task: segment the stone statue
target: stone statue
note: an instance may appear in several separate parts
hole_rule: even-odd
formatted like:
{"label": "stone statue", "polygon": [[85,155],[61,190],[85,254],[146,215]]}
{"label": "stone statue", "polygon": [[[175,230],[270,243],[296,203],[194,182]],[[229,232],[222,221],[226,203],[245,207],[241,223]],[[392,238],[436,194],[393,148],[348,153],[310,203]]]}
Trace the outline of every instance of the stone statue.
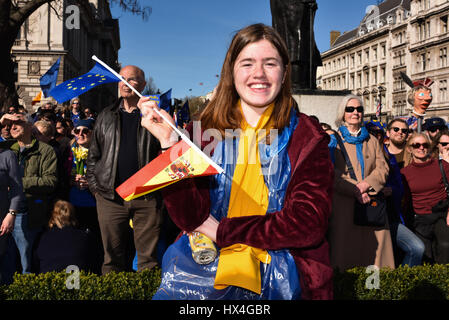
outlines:
{"label": "stone statue", "polygon": [[316,0],[270,0],[270,4],[272,17],[272,26],[281,36],[285,41],[289,51],[290,58],[292,65],[292,86],[294,92],[300,89],[316,89],[316,67],[322,65],[320,53],[315,42],[313,29],[315,12],[317,8]]}

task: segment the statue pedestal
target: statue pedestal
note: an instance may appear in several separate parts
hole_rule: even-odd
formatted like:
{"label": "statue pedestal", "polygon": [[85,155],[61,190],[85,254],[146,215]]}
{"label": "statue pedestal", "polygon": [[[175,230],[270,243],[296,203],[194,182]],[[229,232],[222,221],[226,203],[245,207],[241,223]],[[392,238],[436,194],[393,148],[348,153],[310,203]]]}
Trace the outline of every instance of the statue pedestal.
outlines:
{"label": "statue pedestal", "polygon": [[298,103],[299,111],[308,115],[313,115],[317,116],[320,122],[325,122],[335,129],[335,122],[337,115],[337,109],[338,105],[344,96],[351,93],[349,90],[334,91],[332,90],[320,90],[303,89],[299,90],[295,90],[293,96],[297,103]]}

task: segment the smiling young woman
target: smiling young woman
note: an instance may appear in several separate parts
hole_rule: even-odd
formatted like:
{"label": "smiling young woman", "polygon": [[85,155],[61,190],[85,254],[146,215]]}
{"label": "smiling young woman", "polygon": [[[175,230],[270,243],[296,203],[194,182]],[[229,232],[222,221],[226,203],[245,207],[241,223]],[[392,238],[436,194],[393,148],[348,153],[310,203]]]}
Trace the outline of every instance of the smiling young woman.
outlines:
{"label": "smiling young woman", "polygon": [[217,87],[215,96],[202,112],[200,120],[203,130],[211,128],[217,129],[224,136],[225,129],[239,129],[242,121],[242,114],[239,109],[235,107],[239,99],[242,99],[242,106],[245,110],[244,105],[263,108],[274,102],[274,108],[272,114],[273,127],[282,128],[288,125],[292,108],[297,106],[291,94],[291,67],[286,46],[273,28],[262,28],[257,24],[241,30],[238,37],[234,37],[224,61],[221,73],[221,77]]}
{"label": "smiling young woman", "polygon": [[[234,37],[225,58],[219,83],[214,96],[201,115],[201,134],[205,138],[207,129],[217,129],[222,135],[216,145],[208,139],[200,139],[203,150],[212,148],[212,160],[224,167],[224,173],[213,176],[185,179],[162,189],[165,204],[172,219],[181,230],[201,232],[215,242],[220,254],[208,265],[195,265],[192,259],[188,236],[184,235],[166,250],[162,268],[162,284],[153,299],[332,299],[332,278],[326,234],[331,205],[332,165],[328,149],[329,137],[321,128],[318,122],[299,112],[291,94],[290,65],[286,46],[273,28],[258,23],[242,29]],[[143,120],[147,129],[164,144],[170,129],[158,122]],[[268,141],[254,139],[263,129],[278,129],[278,134]],[[141,99],[139,105],[144,115],[147,108],[156,108],[148,99]],[[228,128],[240,134],[229,138],[224,134]],[[186,128],[192,137],[193,124]]]}

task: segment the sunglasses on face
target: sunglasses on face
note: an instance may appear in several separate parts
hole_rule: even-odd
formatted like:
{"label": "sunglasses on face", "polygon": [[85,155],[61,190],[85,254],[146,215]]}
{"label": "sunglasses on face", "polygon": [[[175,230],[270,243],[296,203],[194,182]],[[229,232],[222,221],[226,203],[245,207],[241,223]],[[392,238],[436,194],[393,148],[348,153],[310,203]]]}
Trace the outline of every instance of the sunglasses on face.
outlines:
{"label": "sunglasses on face", "polygon": [[364,109],[362,106],[355,107],[349,106],[350,107],[345,107],[345,112],[350,113],[354,112],[355,109],[358,113],[363,113]]}
{"label": "sunglasses on face", "polygon": [[86,134],[86,135],[91,131],[88,129],[84,129],[86,128],[80,129],[76,128],[75,130],[74,128],[74,132],[77,136],[78,134],[81,135]]}
{"label": "sunglasses on face", "polygon": [[400,130],[403,134],[407,134],[409,133],[409,129],[403,128],[394,127],[391,129],[395,132],[399,132]]}
{"label": "sunglasses on face", "polygon": [[429,148],[429,144],[427,143],[415,143],[411,144],[412,148],[417,149],[418,149],[422,146],[424,149],[428,149]]}
{"label": "sunglasses on face", "polygon": [[449,142],[439,142],[440,145],[444,147],[446,147],[449,143]]}

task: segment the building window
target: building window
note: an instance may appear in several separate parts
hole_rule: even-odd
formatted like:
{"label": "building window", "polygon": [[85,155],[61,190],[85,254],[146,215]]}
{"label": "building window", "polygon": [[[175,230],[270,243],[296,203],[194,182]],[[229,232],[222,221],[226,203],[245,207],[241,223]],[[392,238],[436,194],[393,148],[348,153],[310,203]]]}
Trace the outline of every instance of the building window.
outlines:
{"label": "building window", "polygon": [[351,60],[351,67],[355,67],[355,54],[351,54],[350,58]]}
{"label": "building window", "polygon": [[370,54],[369,49],[366,49],[365,52],[365,62],[366,62],[368,63],[370,58]]}
{"label": "building window", "polygon": [[440,102],[444,102],[447,101],[448,96],[447,95],[447,80],[442,80],[440,81],[439,82],[439,100]]}
{"label": "building window", "polygon": [[421,53],[423,54],[418,54],[417,59],[417,72],[419,72],[426,71],[429,67],[429,66],[427,62],[428,61],[426,55],[427,57],[426,53]]}
{"label": "building window", "polygon": [[370,85],[370,81],[369,76],[370,76],[369,71],[369,70],[365,72],[365,86],[369,86]]}
{"label": "building window", "polygon": [[386,44],[382,44],[381,47],[381,57],[384,58],[386,57]]}
{"label": "building window", "polygon": [[381,73],[380,78],[381,76],[380,81],[381,83],[385,83],[386,75],[386,69],[384,65],[382,68],[381,66]]}
{"label": "building window", "polygon": [[358,73],[357,76],[357,87],[360,88],[362,87],[362,77],[361,73]]}
{"label": "building window", "polygon": [[447,33],[448,29],[448,16],[444,16],[440,18],[441,33]]}
{"label": "building window", "polygon": [[440,67],[446,67],[447,65],[447,47],[443,48],[440,48],[439,53]]}

